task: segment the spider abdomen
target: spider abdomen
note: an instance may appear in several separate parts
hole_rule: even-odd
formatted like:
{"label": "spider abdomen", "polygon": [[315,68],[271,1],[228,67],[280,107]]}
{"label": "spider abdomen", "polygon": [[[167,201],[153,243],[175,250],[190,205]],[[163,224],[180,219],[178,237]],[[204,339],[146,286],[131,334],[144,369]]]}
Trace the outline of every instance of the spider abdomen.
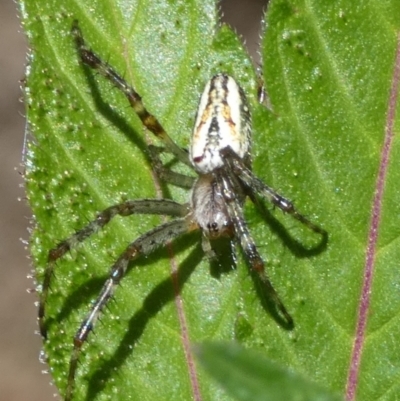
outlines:
{"label": "spider abdomen", "polygon": [[223,166],[224,162],[219,152],[228,146],[242,159],[249,157],[251,128],[250,113],[246,97],[242,89],[233,78],[225,74],[217,74],[208,82],[202,94],[200,101],[191,141],[190,154],[190,159],[193,166],[198,173],[203,174],[207,174],[218,168]]}

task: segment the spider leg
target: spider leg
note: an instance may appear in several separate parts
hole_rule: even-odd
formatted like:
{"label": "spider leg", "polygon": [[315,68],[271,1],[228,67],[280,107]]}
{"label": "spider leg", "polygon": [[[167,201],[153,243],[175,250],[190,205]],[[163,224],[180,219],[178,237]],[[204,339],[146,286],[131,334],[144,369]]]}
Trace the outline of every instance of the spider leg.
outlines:
{"label": "spider leg", "polygon": [[184,150],[177,146],[164,129],[158,120],[152,115],[146,109],[139,94],[107,63],[102,60],[99,56],[86,46],[84,39],[76,19],[73,23],[71,31],[74,37],[76,45],[80,58],[83,63],[97,71],[107,79],[126,96],[131,106],[141,120],[144,126],[163,142],[168,150],[177,157],[177,159],[189,166],[191,165],[189,161],[188,155]]}
{"label": "spider leg", "polygon": [[252,271],[257,275],[274,304],[283,316],[288,327],[293,327],[293,320],[280,299],[265,271],[265,265],[258,251],[254,240],[251,235],[244,217],[242,207],[242,203],[236,194],[244,191],[240,183],[228,168],[224,168],[216,174],[217,181],[220,191],[226,202],[228,214],[233,224],[236,238],[238,239],[246,259]]}
{"label": "spider leg", "polygon": [[182,174],[173,171],[162,163],[160,156],[161,153],[165,152],[165,148],[160,147],[152,145],[149,145],[148,148],[151,161],[154,169],[159,178],[165,182],[172,184],[179,187],[184,188],[191,189],[195,181],[195,178]]}
{"label": "spider leg", "polygon": [[229,168],[240,180],[251,194],[257,193],[268,200],[283,211],[289,214],[294,218],[299,221],[313,231],[320,234],[325,238],[327,237],[327,232],[323,229],[310,221],[307,217],[299,213],[292,202],[279,194],[261,180],[255,176],[251,170],[245,166],[241,159],[234,153],[230,147],[227,147],[220,152],[224,157],[226,163]]}
{"label": "spider leg", "polygon": [[265,107],[270,110],[272,109],[271,105],[265,86],[263,75],[261,71],[258,71],[257,76],[257,94],[258,102]]}
{"label": "spider leg", "polygon": [[182,234],[190,232],[198,229],[198,225],[192,219],[190,213],[185,217],[176,219],[161,225],[153,229],[141,236],[129,245],[111,268],[110,274],[101,291],[97,299],[75,335],[73,341],[74,346],[70,361],[65,401],[71,401],[74,387],[76,369],[83,344],[85,343],[89,334],[93,329],[96,322],[102,310],[111,298],[116,287],[123,278],[127,270],[129,262],[133,261],[142,255],[148,255],[157,247],[166,243]]}
{"label": "spider leg", "polygon": [[45,270],[42,290],[40,295],[38,316],[40,332],[43,338],[47,338],[47,329],[45,321],[45,306],[56,262],[67,252],[74,248],[88,237],[97,232],[107,224],[114,217],[118,215],[123,216],[128,216],[134,214],[154,214],[180,217],[185,216],[188,212],[187,206],[179,204],[171,200],[163,199],[144,199],[140,200],[131,200],[109,207],[97,215],[96,219],[67,239],[58,244],[58,246],[49,251],[48,258],[48,263]]}

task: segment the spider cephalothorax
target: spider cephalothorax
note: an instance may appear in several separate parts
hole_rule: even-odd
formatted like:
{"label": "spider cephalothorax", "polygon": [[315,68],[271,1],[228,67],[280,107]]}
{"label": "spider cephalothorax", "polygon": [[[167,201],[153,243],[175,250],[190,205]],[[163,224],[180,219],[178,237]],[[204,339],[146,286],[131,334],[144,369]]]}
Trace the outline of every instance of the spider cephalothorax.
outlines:
{"label": "spider cephalothorax", "polygon": [[[152,199],[130,200],[110,207],[99,213],[94,220],[50,251],[43,282],[39,308],[39,324],[42,337],[47,338],[45,306],[56,261],[72,248],[102,228],[116,215],[125,216],[136,214],[159,214],[175,218],[154,228],[133,241],[117,259],[96,301],[74,337],[74,348],[71,356],[65,400],[72,400],[77,365],[82,346],[93,329],[101,311],[126,273],[129,262],[140,256],[149,254],[156,248],[185,233],[201,230],[203,234],[203,250],[212,255],[209,240],[222,236],[230,237],[238,242],[251,269],[259,278],[277,309],[289,324],[292,320],[267,277],[262,260],[244,217],[242,207],[247,196],[254,201],[257,196],[266,199],[304,224],[312,230],[321,234],[326,233],[296,211],[292,203],[275,192],[252,173],[250,156],[251,138],[251,121],[249,107],[243,90],[231,76],[221,73],[214,76],[206,85],[200,100],[190,146],[189,154],[174,143],[154,116],[147,112],[139,95],[114,69],[86,47],[81,31],[75,21],[72,31],[81,61],[97,71],[123,92],[146,128],[163,142],[164,148],[151,147],[150,152],[156,171],[163,180],[180,186],[193,188],[187,204],[180,204],[168,199]],[[191,166],[197,174],[197,179],[179,174],[164,167],[159,157],[160,152],[171,152],[177,160]]]}

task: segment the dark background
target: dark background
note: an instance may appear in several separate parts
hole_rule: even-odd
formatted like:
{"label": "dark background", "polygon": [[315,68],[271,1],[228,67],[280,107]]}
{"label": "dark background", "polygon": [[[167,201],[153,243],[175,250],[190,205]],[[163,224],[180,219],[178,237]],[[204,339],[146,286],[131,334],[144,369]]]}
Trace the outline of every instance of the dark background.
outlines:
{"label": "dark background", "polygon": [[[32,280],[28,279],[31,269],[25,242],[28,238],[28,230],[30,218],[30,211],[24,200],[23,181],[19,173],[23,170],[21,165],[25,126],[24,109],[21,99],[22,95],[19,82],[23,78],[26,58],[26,41],[18,17],[17,5],[11,0],[0,0],[0,401],[40,401],[53,400],[56,389],[50,385],[50,376],[41,373],[48,367],[40,363],[38,358],[41,347],[41,338],[33,333],[37,330],[36,319],[35,295],[27,292],[28,288],[33,286]],[[229,22],[240,33],[246,38],[246,44],[254,59],[258,60],[257,51],[262,10],[267,0],[225,0],[220,3],[224,13],[224,20]]]}

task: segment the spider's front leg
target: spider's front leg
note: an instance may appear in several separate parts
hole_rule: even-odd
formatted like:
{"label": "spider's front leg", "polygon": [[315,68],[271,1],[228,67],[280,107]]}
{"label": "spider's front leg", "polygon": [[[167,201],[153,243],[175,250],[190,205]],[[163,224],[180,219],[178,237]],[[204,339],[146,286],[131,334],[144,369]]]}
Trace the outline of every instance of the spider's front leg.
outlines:
{"label": "spider's front leg", "polygon": [[198,225],[193,220],[190,214],[183,218],[179,218],[163,224],[151,230],[137,239],[128,246],[112,267],[109,276],[92,308],[75,335],[73,342],[74,346],[70,361],[67,386],[66,390],[65,401],[71,401],[75,382],[75,376],[79,358],[83,345],[86,341],[89,334],[92,331],[101,311],[111,298],[116,287],[125,275],[129,263],[142,255],[148,255],[156,248],[164,244],[181,235],[198,229]]}
{"label": "spider's front leg", "polygon": [[182,205],[170,200],[146,199],[140,200],[131,200],[109,207],[97,215],[96,219],[67,239],[63,241],[56,247],[48,252],[48,263],[45,270],[41,293],[40,295],[38,317],[40,332],[43,338],[47,338],[47,328],[45,320],[45,307],[56,262],[69,251],[77,247],[77,245],[93,234],[97,232],[105,226],[113,218],[118,215],[123,216],[128,216],[134,214],[154,214],[181,217],[187,214],[188,210],[186,205]]}

